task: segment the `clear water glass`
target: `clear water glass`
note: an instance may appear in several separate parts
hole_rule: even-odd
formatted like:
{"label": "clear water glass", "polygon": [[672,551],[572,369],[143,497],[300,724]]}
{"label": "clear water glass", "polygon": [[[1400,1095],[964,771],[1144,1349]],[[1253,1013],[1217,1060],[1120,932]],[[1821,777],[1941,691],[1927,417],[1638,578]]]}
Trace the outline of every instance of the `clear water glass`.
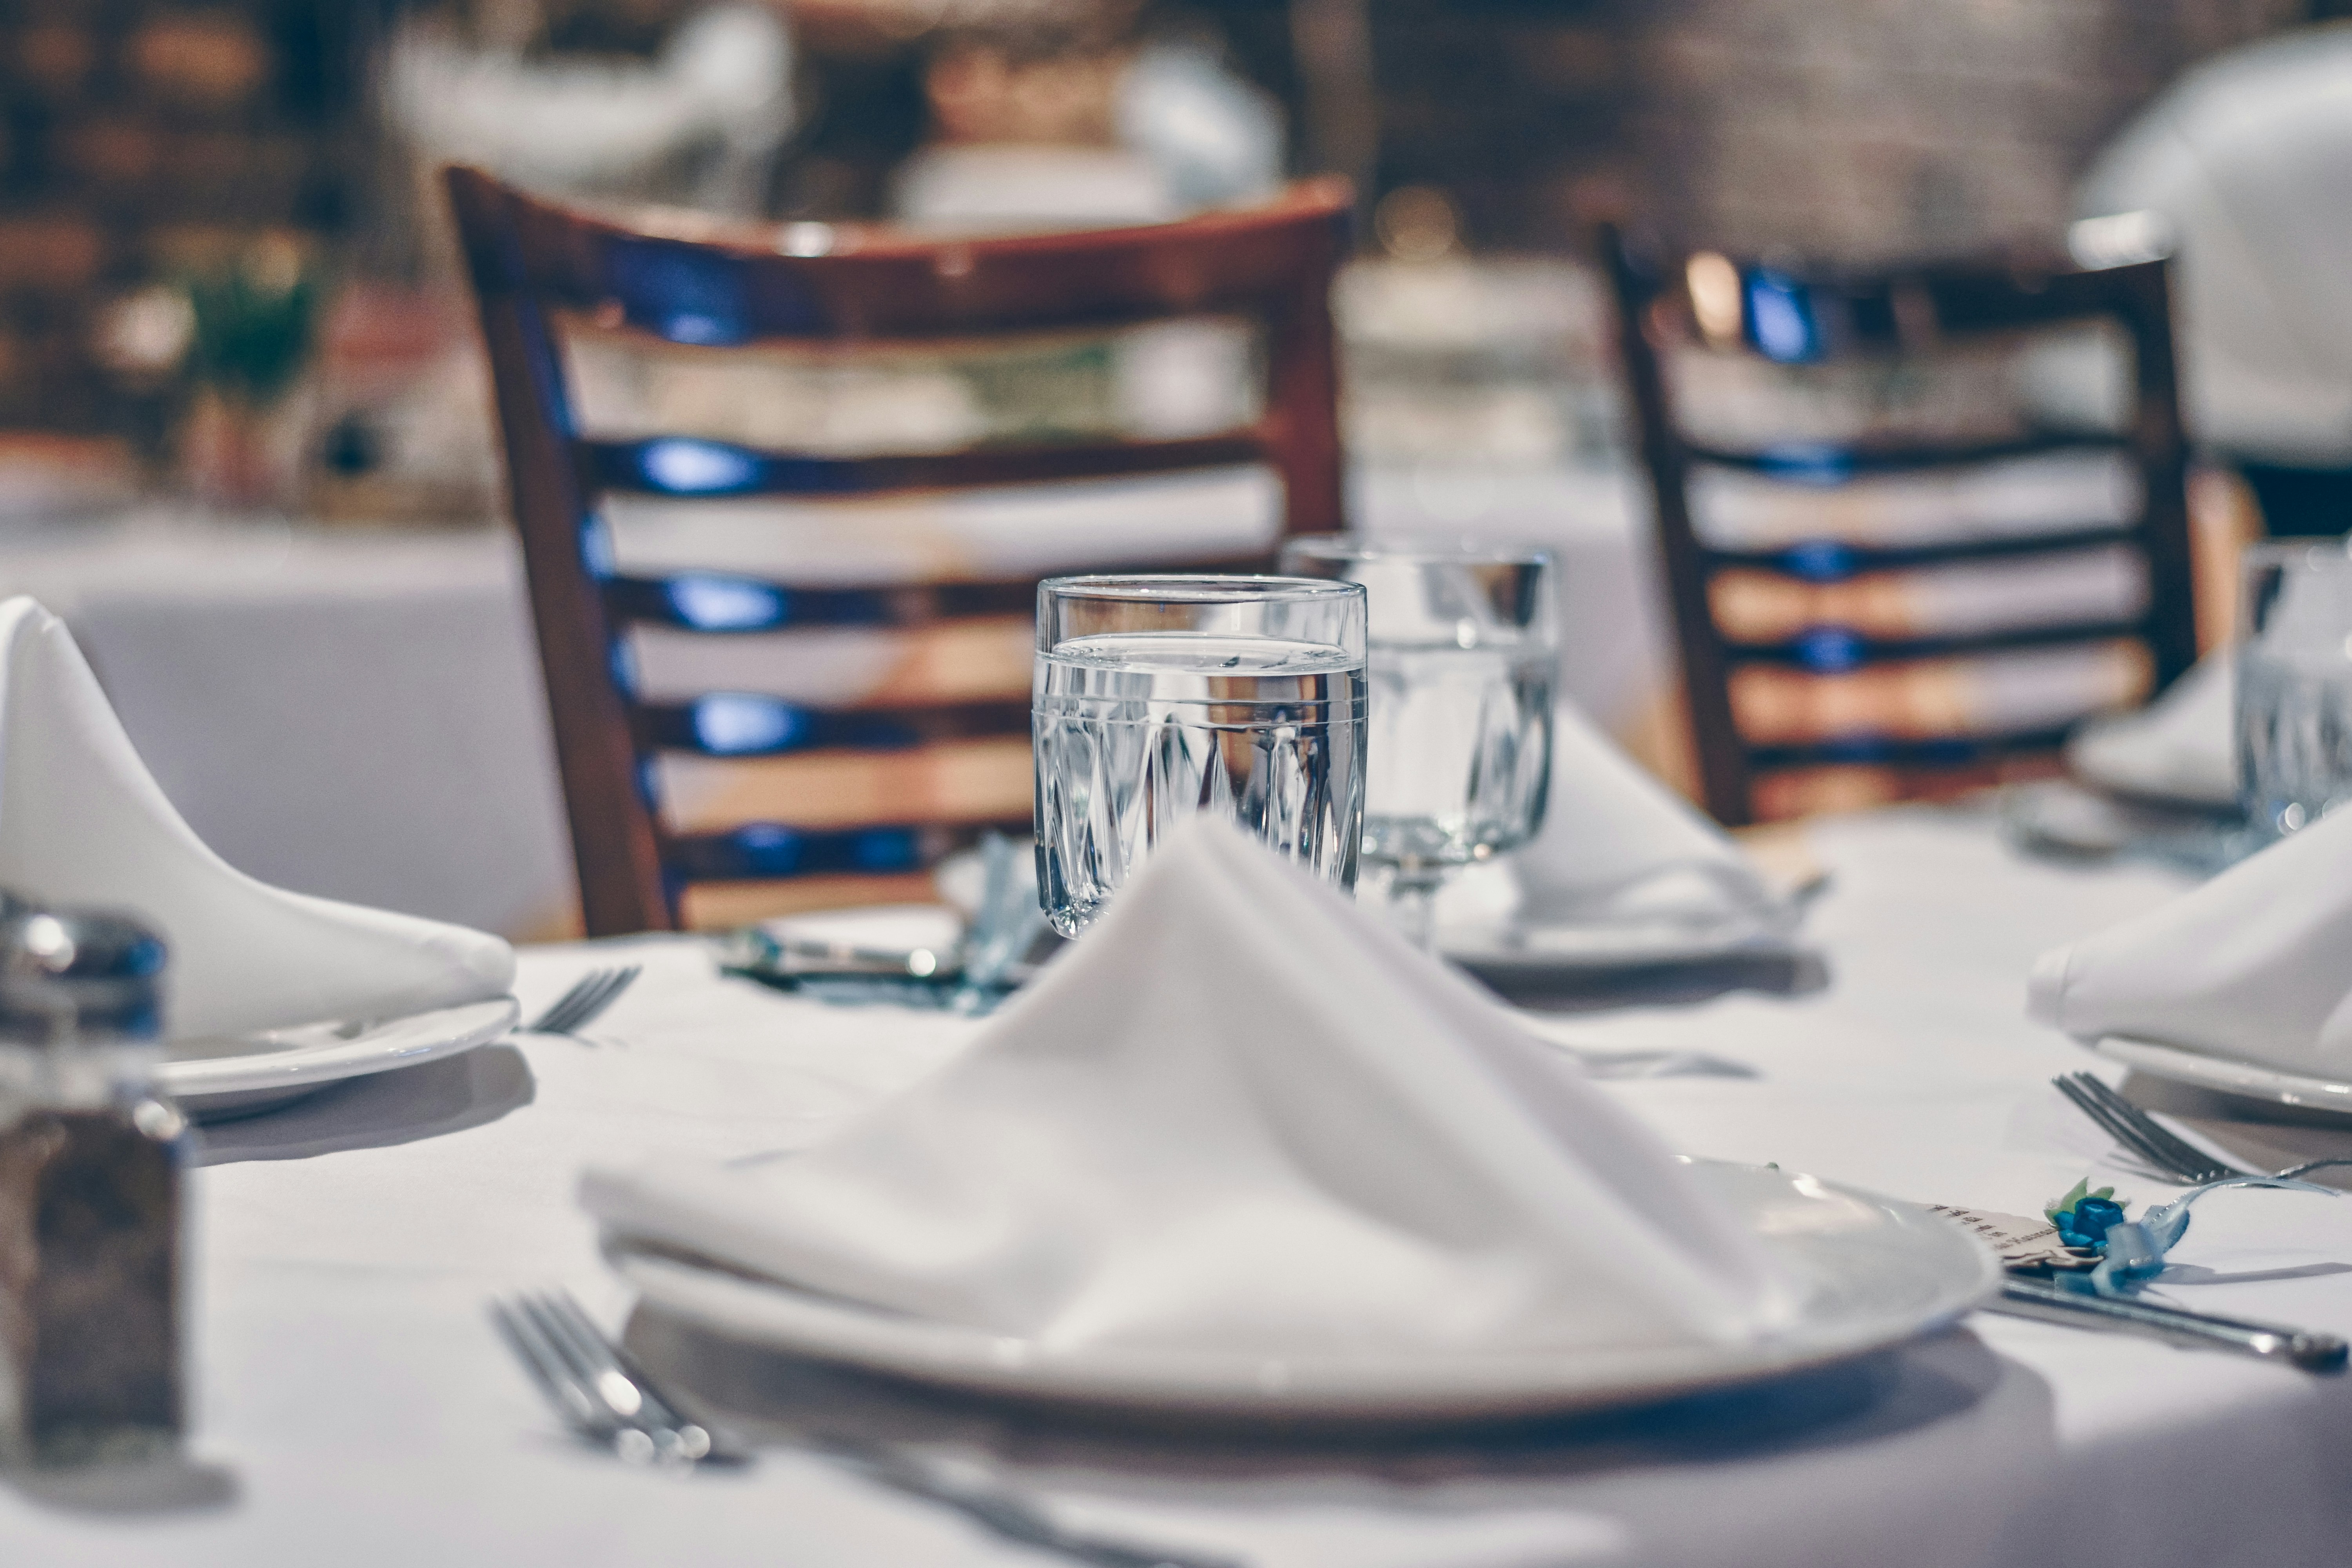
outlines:
{"label": "clear water glass", "polygon": [[1280,562],[1286,573],[1359,583],[1369,594],[1368,668],[1370,705],[1363,857],[1386,875],[1391,909],[1407,933],[1426,948],[1432,943],[1434,895],[1457,868],[1507,853],[1531,839],[1542,826],[1548,802],[1559,651],[1550,560],[1543,549],[1438,539],[1371,540],[1347,536],[1314,536],[1286,542]]}
{"label": "clear water glass", "polygon": [[2236,667],[2235,735],[2240,796],[2252,832],[2270,838],[2291,834],[2352,797],[2352,552],[2343,542],[2280,542],[2251,546],[2242,558],[2242,642]]}
{"label": "clear water glass", "polygon": [[1361,838],[1366,746],[1364,589],[1353,584],[1276,577],[1132,575],[1059,578],[1040,584],[1033,713],[1039,899],[1051,923],[1066,937],[1080,933],[1178,821],[1213,814],[1342,889],[1353,888]]}

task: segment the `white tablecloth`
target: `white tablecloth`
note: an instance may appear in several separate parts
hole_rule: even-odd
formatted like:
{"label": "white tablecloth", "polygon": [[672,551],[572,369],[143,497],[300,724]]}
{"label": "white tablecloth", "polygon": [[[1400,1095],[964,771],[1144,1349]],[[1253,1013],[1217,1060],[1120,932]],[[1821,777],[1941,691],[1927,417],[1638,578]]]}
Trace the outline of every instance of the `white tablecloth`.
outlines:
{"label": "white tablecloth", "polygon": [[[236,867],[281,886],[533,938],[566,930],[574,900],[572,866],[515,543],[505,530],[425,532],[215,521],[157,512],[0,536],[0,597],[32,593],[67,620],[89,653],[142,754],[197,832]],[[1433,527],[1549,542],[1560,554],[1568,690],[1607,722],[1622,721],[1657,688],[1665,643],[1662,604],[1621,476],[1599,471],[1476,472],[1440,469],[1357,474],[1355,516],[1375,531]],[[935,564],[961,564],[951,519],[916,509],[867,518],[850,543]],[[1087,507],[1057,501],[1027,509],[1012,548],[1050,563],[1086,546]],[[1195,521],[1179,486],[1158,512],[1127,504],[1110,519],[1129,533]]]}
{"label": "white tablecloth", "polygon": [[[836,1011],[715,977],[697,944],[670,939],[529,952],[520,982],[526,1007],[542,1005],[585,966],[626,956],[649,969],[585,1042],[532,1038],[334,1091],[300,1107],[212,1131],[210,1165],[194,1175],[198,1468],[169,1486],[114,1500],[0,1483],[0,1558],[10,1563],[234,1564],[247,1568],[783,1562],[812,1568],[1037,1562],[945,1514],[812,1461],[772,1452],[750,1470],[674,1480],[568,1443],[483,1320],[489,1292],[562,1282],[615,1323],[627,1307],[571,1195],[583,1162],[676,1145],[725,1154],[810,1136],[953,1053],[975,1026],[898,1010]],[[819,1401],[827,1419],[970,1447],[1076,1513],[1285,1568],[1516,1568],[1570,1564],[1809,1568],[2020,1564],[2282,1568],[2344,1562],[2352,1522],[2352,1381],[2012,1320],[1979,1317],[1961,1331],[1856,1371],[1634,1418],[1341,1449],[1265,1443],[1163,1444],[885,1398],[640,1322],[647,1352],[771,1414]],[[1601,1047],[1687,1046],[1749,1063],[1759,1076],[1629,1082],[1620,1091],[1685,1152],[1811,1171],[1901,1195],[2029,1213],[2095,1168],[2108,1148],[2046,1085],[2090,1058],[2021,1016],[2022,976],[2034,952],[2147,906],[2177,885],[2152,868],[2086,870],[2017,861],[1979,818],[1920,811],[1820,825],[1813,836],[1835,882],[1812,916],[1828,984],[1544,1017],[1539,1028]],[[2201,1274],[2179,1299],[2352,1333],[2352,1204],[2294,1194],[2226,1192],[2207,1200],[2175,1260]],[[2135,1198],[2157,1195],[2150,1183],[2106,1171]]]}

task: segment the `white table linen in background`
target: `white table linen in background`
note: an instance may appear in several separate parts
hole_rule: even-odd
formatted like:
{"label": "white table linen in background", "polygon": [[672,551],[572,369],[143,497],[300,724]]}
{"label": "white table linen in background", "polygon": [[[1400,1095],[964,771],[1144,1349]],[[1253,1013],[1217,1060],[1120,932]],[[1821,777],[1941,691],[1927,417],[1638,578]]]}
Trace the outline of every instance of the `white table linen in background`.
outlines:
{"label": "white table linen in background", "polygon": [[2116,1035],[2333,1079],[2352,1070],[2352,813],[2338,811],[2259,852],[2179,898],[2080,942],[2042,954],[2031,976],[2033,1016],[2084,1040]]}
{"label": "white table linen in background", "polygon": [[591,1170],[582,1196],[614,1237],[683,1249],[743,1271],[891,1311],[1017,1335],[1055,1347],[1368,1356],[1752,1342],[1791,1321],[1799,1291],[1734,1216],[1711,1200],[1651,1133],[1471,983],[1407,944],[1379,919],[1223,823],[1201,817],[1171,833],[1088,934],[997,1016],[961,1058],[813,1149],[784,1158],[716,1162],[693,1156]]}
{"label": "white table linen in background", "polygon": [[[0,1535],[11,1564],[388,1568],[789,1561],[797,1568],[1042,1563],[943,1513],[789,1455],[681,1484],[569,1445],[482,1316],[488,1292],[561,1281],[616,1323],[626,1304],[572,1195],[583,1165],[687,1150],[715,1157],[815,1141],[880,1095],[950,1061],[980,1026],[939,1015],[828,1009],[715,977],[699,948],[674,940],[525,952],[520,985],[526,1006],[543,1005],[590,964],[642,960],[648,971],[582,1043],[530,1037],[212,1131],[215,1164],[194,1175],[197,1458],[216,1468],[211,1509],[111,1516],[0,1485]],[[2322,1568],[2352,1539],[2352,1382],[2035,1323],[1978,1318],[1964,1331],[1843,1380],[1576,1430],[1467,1435],[1352,1451],[1276,1442],[1188,1446],[1048,1427],[973,1405],[897,1409],[899,1435],[972,1444],[1076,1517],[1253,1556],[1259,1568],[1792,1568],[2061,1564],[2073,1568]],[[2021,1014],[2023,977],[2035,953],[2151,907],[2186,884],[2144,866],[2086,870],[2016,861],[1978,820],[1914,812],[1819,826],[1814,842],[1834,881],[1810,918],[1833,976],[1829,989],[1542,1022],[1543,1031],[1601,1048],[1697,1048],[1753,1063],[1759,1077],[1656,1079],[1608,1086],[1681,1151],[1815,1172],[1906,1197],[2029,1213],[2088,1172],[2143,1202],[2167,1190],[2100,1163],[2112,1147],[2046,1085],[2092,1058]],[[2221,1192],[2205,1200],[2174,1261],[2211,1272],[2167,1289],[2184,1303],[2352,1332],[2352,1204],[2299,1194]],[[709,1350],[766,1406],[789,1383],[771,1360]],[[854,1419],[880,1397],[828,1385],[827,1418]]]}
{"label": "white table linen in background", "polygon": [[227,523],[159,512],[109,522],[68,525],[0,537],[0,595],[31,594],[61,616],[83,647],[143,762],[194,831],[236,868],[278,887],[525,937],[565,930],[574,903],[571,856],[516,546],[506,532],[310,528],[264,521]]}
{"label": "white table linen in background", "polygon": [[[572,868],[516,543],[504,528],[439,532],[206,520],[159,511],[0,533],[0,597],[29,593],[60,615],[84,647],[142,759],[194,831],[237,868],[281,887],[529,938],[564,929],[575,905]],[[1544,541],[1559,559],[1565,689],[1609,725],[1627,724],[1662,688],[1666,626],[1639,503],[1616,471],[1430,468],[1358,470],[1351,478],[1354,519],[1375,533],[1439,526],[1486,537]],[[996,559],[1019,571],[1087,542],[1108,517],[1113,542],[1130,548],[1155,525],[1116,506],[1079,501],[1024,512],[981,509],[1004,525]],[[935,504],[891,510],[858,503],[852,521],[887,561],[913,569],[965,569],[985,561]],[[1209,548],[1232,547],[1263,522],[1267,494],[1243,483],[1228,499],[1242,514],[1223,530],[1199,516],[1200,491],[1160,482],[1161,517]],[[874,660],[855,629],[794,658],[793,674],[854,678]],[[629,542],[654,566],[682,552],[672,509],[640,511]],[[849,542],[839,532],[808,545],[817,566],[847,571]],[[716,527],[745,565],[753,532],[721,506]],[[683,680],[699,668],[662,668]]]}
{"label": "white table linen in background", "polygon": [[159,932],[172,952],[163,982],[165,1026],[173,1037],[219,1037],[341,1019],[393,1017],[504,996],[514,973],[514,953],[504,940],[457,926],[282,891],[232,868],[191,833],[141,763],[70,635],[58,618],[28,597],[0,600],[0,885],[42,905],[131,910]]}

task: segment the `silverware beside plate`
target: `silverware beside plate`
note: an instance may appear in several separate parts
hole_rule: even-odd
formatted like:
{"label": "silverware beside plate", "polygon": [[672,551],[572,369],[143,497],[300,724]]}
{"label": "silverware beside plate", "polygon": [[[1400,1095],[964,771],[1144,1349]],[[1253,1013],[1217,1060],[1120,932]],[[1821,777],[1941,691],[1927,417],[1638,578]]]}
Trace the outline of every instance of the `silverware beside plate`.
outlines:
{"label": "silverware beside plate", "polygon": [[642,973],[640,964],[592,969],[532,1021],[521,1026],[520,1032],[550,1035],[575,1035],[608,1009]]}
{"label": "silverware beside plate", "polygon": [[2252,1176],[2290,1180],[2317,1170],[2352,1166],[2352,1159],[2325,1158],[2304,1162],[2275,1172],[2252,1171],[2217,1159],[2182,1139],[2104,1081],[2091,1074],[2079,1072],[2053,1079],[2053,1085],[2123,1147],[2164,1176],[2189,1185]]}
{"label": "silverware beside plate", "polygon": [[978,847],[982,885],[963,931],[952,945],[919,944],[902,948],[829,939],[782,928],[753,926],[716,938],[717,955],[723,972],[837,1005],[890,1005],[976,1015],[988,1013],[1035,974],[1033,955],[1050,933],[1032,880],[1024,872],[1024,852],[1003,835],[991,834]]}
{"label": "silverware beside plate", "polygon": [[[568,1292],[559,1290],[494,1300],[489,1310],[500,1335],[562,1421],[581,1436],[629,1462],[691,1470],[708,1465],[742,1465],[752,1458],[748,1446],[658,1383],[602,1330]],[[1167,1550],[1068,1527],[1056,1521],[1041,1500],[995,1479],[943,1466],[910,1451],[870,1439],[807,1435],[795,1445],[895,1491],[950,1509],[1002,1539],[1097,1568],[1247,1568],[1239,1559]]]}
{"label": "silverware beside plate", "polygon": [[2342,1370],[2347,1360],[2347,1342],[2337,1336],[2256,1321],[2194,1311],[2143,1298],[2124,1299],[2094,1295],[2062,1285],[2030,1279],[2011,1278],[1998,1298],[1986,1303],[1983,1310],[2076,1327],[2139,1333],[2191,1348],[2222,1349],[2268,1360],[2280,1361],[2312,1373],[2333,1373]]}

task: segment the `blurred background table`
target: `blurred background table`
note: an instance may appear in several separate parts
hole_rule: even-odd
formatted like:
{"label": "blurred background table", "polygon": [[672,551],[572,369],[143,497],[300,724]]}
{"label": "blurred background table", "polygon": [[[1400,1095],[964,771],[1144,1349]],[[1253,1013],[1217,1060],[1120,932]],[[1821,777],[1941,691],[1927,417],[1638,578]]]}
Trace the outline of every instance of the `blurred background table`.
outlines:
{"label": "blurred background table", "polygon": [[[516,543],[507,529],[389,529],[154,509],[0,534],[0,595],[33,594],[67,620],[89,655],[142,755],[196,832],[240,870],[295,889],[455,921],[522,938],[551,938],[576,928],[572,871]],[[1360,468],[1351,476],[1356,515],[1374,531],[1437,528],[1544,540],[1559,552],[1567,690],[1607,724],[1636,726],[1661,686],[1665,641],[1653,560],[1622,473],[1602,468],[1454,469],[1433,467]],[[1255,490],[1224,482],[1161,503],[1251,506]],[[1102,512],[1128,511],[1130,529],[1151,522],[1099,491]],[[1068,506],[1092,513],[1098,503],[1074,496]]]}

